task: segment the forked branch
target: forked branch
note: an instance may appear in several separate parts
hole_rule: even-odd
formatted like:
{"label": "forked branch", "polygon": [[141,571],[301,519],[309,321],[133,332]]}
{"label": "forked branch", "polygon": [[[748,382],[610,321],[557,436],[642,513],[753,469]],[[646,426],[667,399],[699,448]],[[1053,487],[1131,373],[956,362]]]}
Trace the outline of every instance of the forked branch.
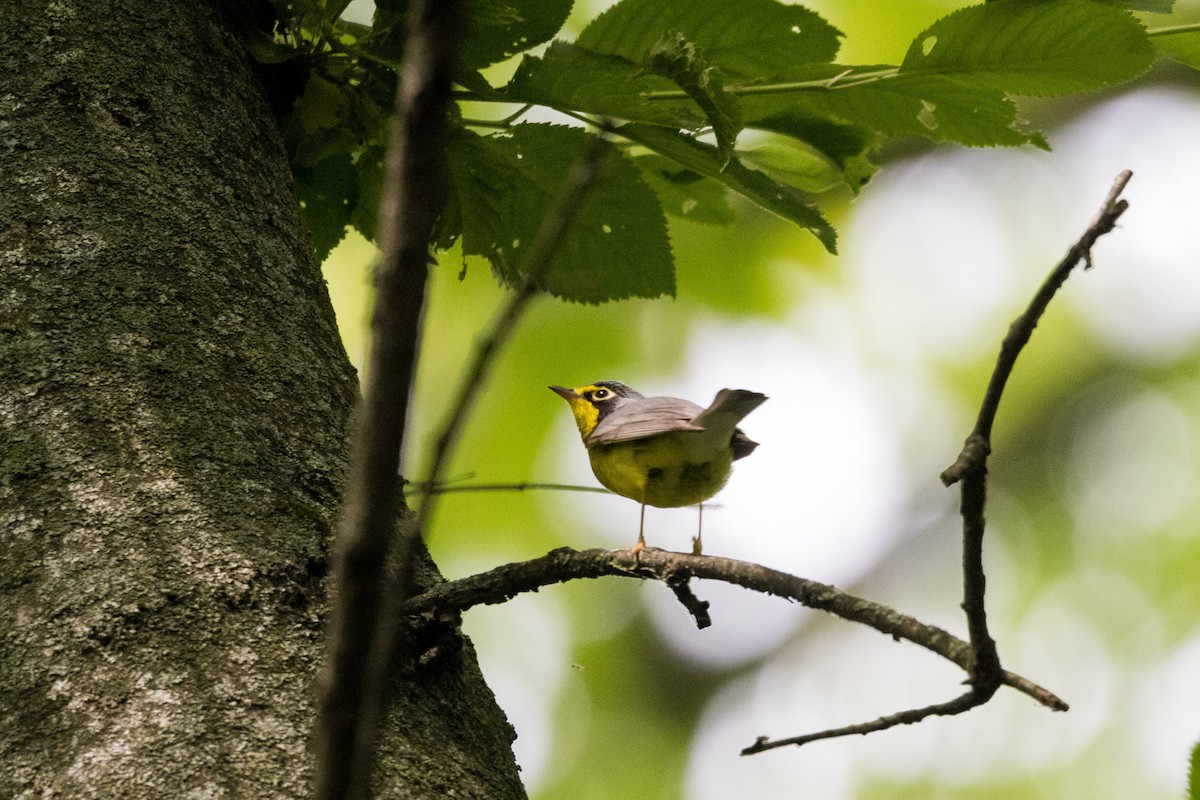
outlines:
{"label": "forked branch", "polygon": [[1004,339],[974,427],[955,463],[941,474],[941,479],[947,487],[961,481],[962,550],[964,598],[962,605],[966,618],[970,642],[962,666],[968,675],[969,690],[951,701],[889,715],[873,721],[791,738],[772,741],[762,736],[743,753],[752,753],[787,745],[801,745],[814,740],[866,733],[917,722],[932,716],[959,714],[987,702],[1010,674],[1002,668],[996,645],[988,629],[985,600],[986,578],[983,566],[983,540],[985,525],[987,458],[991,450],[991,432],[1002,395],[1017,358],[1032,334],[1051,300],[1075,267],[1083,263],[1086,269],[1092,267],[1091,250],[1101,236],[1111,231],[1129,204],[1119,196],[1133,174],[1127,170],[1118,175],[1095,218],[1045,280],[1026,309],[1012,324]]}

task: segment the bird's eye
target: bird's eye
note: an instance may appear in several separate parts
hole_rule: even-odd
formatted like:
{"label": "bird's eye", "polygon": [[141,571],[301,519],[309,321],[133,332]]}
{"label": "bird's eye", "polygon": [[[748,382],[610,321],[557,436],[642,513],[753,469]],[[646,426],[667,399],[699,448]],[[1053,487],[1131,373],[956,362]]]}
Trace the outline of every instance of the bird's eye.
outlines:
{"label": "bird's eye", "polygon": [[612,394],[610,390],[603,388],[595,390],[592,394],[592,399],[597,400],[607,400]]}

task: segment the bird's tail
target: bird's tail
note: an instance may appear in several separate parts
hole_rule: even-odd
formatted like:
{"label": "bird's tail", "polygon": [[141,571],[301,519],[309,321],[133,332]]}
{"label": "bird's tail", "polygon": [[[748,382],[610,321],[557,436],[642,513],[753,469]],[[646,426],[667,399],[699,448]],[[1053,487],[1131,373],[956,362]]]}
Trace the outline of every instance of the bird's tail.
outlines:
{"label": "bird's tail", "polygon": [[748,455],[757,447],[757,443],[751,440],[736,427],[740,421],[768,399],[765,395],[752,391],[736,389],[722,389],[717,394],[712,404],[693,419],[690,424],[707,430],[715,438],[732,443],[735,460]]}

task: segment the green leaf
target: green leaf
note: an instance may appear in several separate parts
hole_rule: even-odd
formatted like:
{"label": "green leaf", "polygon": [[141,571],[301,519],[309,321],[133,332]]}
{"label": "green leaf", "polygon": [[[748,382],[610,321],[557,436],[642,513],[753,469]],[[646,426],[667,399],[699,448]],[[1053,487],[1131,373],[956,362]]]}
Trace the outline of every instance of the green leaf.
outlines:
{"label": "green leaf", "polygon": [[716,148],[674,131],[659,127],[635,123],[619,127],[618,133],[660,154],[672,159],[693,172],[715,179],[765,209],[810,231],[832,253],[836,252],[836,232],[801,191],[775,180],[763,173],[747,167],[735,158],[725,166]]}
{"label": "green leaf", "polygon": [[647,61],[651,70],[670,79],[687,93],[703,111],[713,129],[719,155],[727,165],[732,156],[737,136],[741,129],[741,114],[736,97],[725,92],[723,79],[719,70],[709,64],[698,54],[694,45],[677,32],[665,34],[651,49]]}
{"label": "green leaf", "polygon": [[620,56],[634,63],[641,63],[665,32],[678,32],[700,49],[707,60],[731,77],[768,78],[787,74],[798,64],[832,61],[837,52],[841,33],[814,12],[797,5],[786,5],[769,0],[623,0],[592,21],[580,34],[576,42],[580,46],[599,53]]}
{"label": "green leaf", "polygon": [[678,89],[673,83],[665,78],[647,73],[623,58],[593,53],[565,42],[554,41],[541,58],[526,55],[506,90],[510,101],[540,104],[563,110],[574,110],[622,120],[641,121],[695,130],[706,125],[706,117],[691,100],[649,101],[642,96],[646,92]]}
{"label": "green leaf", "polygon": [[1194,29],[1175,30],[1165,29],[1161,31],[1150,31],[1150,38],[1155,47],[1163,54],[1171,59],[1196,69],[1200,69],[1200,30]]}
{"label": "green leaf", "polygon": [[815,114],[793,105],[779,108],[775,113],[757,118],[752,123],[753,128],[779,134],[798,141],[822,154],[836,165],[841,173],[841,181],[856,193],[876,171],[868,156],[876,141],[877,137],[871,128],[836,121],[831,114]]}
{"label": "green leaf", "polygon": [[1200,741],[1192,749],[1189,766],[1188,779],[1188,800],[1200,800]]}
{"label": "green leaf", "polygon": [[[1045,143],[1041,136],[1021,129],[1013,102],[1001,90],[982,78],[957,78],[933,74],[894,74],[877,80],[857,82],[851,80],[842,88],[834,88],[742,97],[742,107],[747,127],[778,130],[780,118],[817,119],[890,135],[914,135],[942,141],[954,141],[973,146],[1013,146],[1031,143],[1042,147]],[[836,160],[845,157],[814,140],[817,146]],[[838,68],[823,67],[824,71],[832,73]],[[881,70],[869,70],[877,75]]]}
{"label": "green leaf", "polygon": [[322,261],[344,236],[346,227],[349,223],[356,193],[354,168],[349,154],[343,153],[323,160],[311,166],[294,165],[298,193],[317,257]]}
{"label": "green leaf", "polygon": [[936,22],[914,40],[900,68],[902,73],[925,74],[983,79],[1008,92],[1031,95],[1050,95],[1090,90],[1135,78],[1147,69],[1156,55],[1141,24],[1125,11],[1088,0],[1003,0],[962,9]]}
{"label": "green leaf", "polygon": [[770,176],[779,182],[796,188],[810,194],[818,194],[832,190],[843,183],[842,173],[838,166],[822,153],[804,141],[782,137],[772,137],[761,143],[739,150],[738,155],[742,162]]}
{"label": "green leaf", "polygon": [[1141,11],[1153,13],[1171,13],[1174,6],[1174,0],[1105,0],[1118,7],[1133,11]]}
{"label": "green leaf", "polygon": [[310,72],[304,91],[294,105],[293,113],[306,132],[311,134],[319,130],[337,128],[346,121],[350,113],[351,103],[349,94],[345,88],[326,79],[315,72]]}
{"label": "green leaf", "polygon": [[469,0],[469,26],[462,56],[463,68],[475,70],[507,59],[516,54],[548,41],[559,31],[571,11],[573,0]]}
{"label": "green leaf", "polygon": [[368,240],[374,242],[378,234],[379,204],[382,192],[386,148],[378,146],[364,148],[354,161],[353,169],[355,178],[356,192],[349,222],[356,229]]}
{"label": "green leaf", "polygon": [[[574,0],[469,0],[467,37],[462,49],[460,67],[464,72],[472,72],[501,61],[552,39],[562,26],[570,12]],[[370,51],[375,56],[397,67],[402,61],[405,35],[405,20],[408,4],[407,0],[377,0]]]}
{"label": "green leaf", "polygon": [[[541,124],[522,124],[496,135],[482,136],[459,130],[449,142],[452,194],[446,218],[459,221],[464,255],[481,255],[488,259],[496,275],[507,285],[523,284],[522,267],[544,217],[558,197],[564,179],[593,137],[579,128]],[[665,219],[657,198],[636,167],[624,157],[610,158],[602,181],[585,200],[550,271],[539,282],[540,288],[566,300],[593,303],[636,296],[649,298],[674,294],[674,270]]]}
{"label": "green leaf", "polygon": [[645,153],[635,157],[634,162],[643,172],[658,195],[663,209],[669,214],[693,222],[714,225],[730,225],[737,219],[728,202],[727,189],[717,181],[708,179],[698,173],[683,168],[675,161],[655,153]]}

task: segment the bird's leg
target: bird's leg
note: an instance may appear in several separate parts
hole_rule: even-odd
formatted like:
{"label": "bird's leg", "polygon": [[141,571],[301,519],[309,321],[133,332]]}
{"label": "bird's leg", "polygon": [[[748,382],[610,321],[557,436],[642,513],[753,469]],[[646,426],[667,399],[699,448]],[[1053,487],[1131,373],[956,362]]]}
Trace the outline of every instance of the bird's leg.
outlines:
{"label": "bird's leg", "polygon": [[641,512],[639,528],[639,534],[637,542],[630,552],[636,557],[646,546],[644,536],[645,503],[643,502],[641,506]]}
{"label": "bird's leg", "polygon": [[698,503],[698,524],[697,535],[693,538],[692,545],[692,551],[693,555],[702,555],[702,529],[703,503]]}

